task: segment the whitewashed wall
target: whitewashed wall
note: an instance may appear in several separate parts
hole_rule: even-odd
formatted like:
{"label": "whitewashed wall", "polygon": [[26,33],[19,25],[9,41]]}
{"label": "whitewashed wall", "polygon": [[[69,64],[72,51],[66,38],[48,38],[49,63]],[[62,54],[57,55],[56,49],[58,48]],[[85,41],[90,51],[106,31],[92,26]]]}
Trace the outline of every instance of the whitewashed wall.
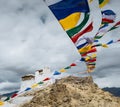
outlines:
{"label": "whitewashed wall", "polygon": [[35,80],[34,79],[30,79],[32,80],[21,81],[21,84],[20,91],[22,91],[29,87],[31,87],[35,82]]}

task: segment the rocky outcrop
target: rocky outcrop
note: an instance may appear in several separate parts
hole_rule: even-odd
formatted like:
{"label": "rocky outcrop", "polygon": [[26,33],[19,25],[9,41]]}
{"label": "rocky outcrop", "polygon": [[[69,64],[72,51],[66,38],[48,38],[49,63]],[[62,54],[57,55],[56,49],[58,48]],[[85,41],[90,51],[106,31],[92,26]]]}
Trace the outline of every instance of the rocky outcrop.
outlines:
{"label": "rocky outcrop", "polygon": [[21,107],[120,107],[120,98],[115,97],[109,93],[102,90],[94,83],[92,77],[85,77],[79,78],[81,77],[75,77],[69,76],[69,77],[58,80],[52,85],[42,90],[39,90],[34,93],[34,96],[31,101],[27,103],[22,105]]}

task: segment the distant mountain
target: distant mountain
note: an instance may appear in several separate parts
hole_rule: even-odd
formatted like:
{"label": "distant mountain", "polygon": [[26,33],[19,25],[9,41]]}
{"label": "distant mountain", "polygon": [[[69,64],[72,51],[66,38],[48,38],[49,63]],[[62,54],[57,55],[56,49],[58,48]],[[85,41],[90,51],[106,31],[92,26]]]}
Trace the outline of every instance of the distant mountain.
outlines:
{"label": "distant mountain", "polygon": [[14,92],[7,93],[2,95],[3,96],[9,97],[15,93],[19,92],[18,91],[14,91]]}
{"label": "distant mountain", "polygon": [[107,87],[102,89],[105,91],[107,91],[114,95],[114,96],[119,97],[120,97],[120,88],[112,87],[111,88]]}

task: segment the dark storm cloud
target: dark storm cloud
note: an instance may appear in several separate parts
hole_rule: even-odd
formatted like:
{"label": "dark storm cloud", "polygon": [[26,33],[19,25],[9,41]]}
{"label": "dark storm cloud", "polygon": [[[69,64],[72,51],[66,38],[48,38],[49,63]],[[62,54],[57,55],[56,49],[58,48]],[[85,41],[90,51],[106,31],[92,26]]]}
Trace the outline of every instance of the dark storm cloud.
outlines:
{"label": "dark storm cloud", "polygon": [[1,89],[0,94],[5,93],[7,93],[18,90],[20,87],[20,83],[18,82],[14,83],[10,82],[3,82],[5,83],[1,83],[0,91]]}

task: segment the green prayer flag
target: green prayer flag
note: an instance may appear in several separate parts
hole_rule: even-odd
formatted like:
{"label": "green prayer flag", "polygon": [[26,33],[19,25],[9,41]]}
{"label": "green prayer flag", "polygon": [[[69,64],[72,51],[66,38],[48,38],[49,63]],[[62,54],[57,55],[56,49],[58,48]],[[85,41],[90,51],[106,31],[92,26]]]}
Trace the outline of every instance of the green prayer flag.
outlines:
{"label": "green prayer flag", "polygon": [[37,84],[42,84],[45,83],[41,81]]}
{"label": "green prayer flag", "polygon": [[95,39],[99,39],[104,36],[97,36],[99,35],[95,36]]}
{"label": "green prayer flag", "polygon": [[10,100],[10,97],[8,97],[3,101],[7,101]]}
{"label": "green prayer flag", "polygon": [[70,66],[66,67],[63,69],[70,69],[72,67]]}

